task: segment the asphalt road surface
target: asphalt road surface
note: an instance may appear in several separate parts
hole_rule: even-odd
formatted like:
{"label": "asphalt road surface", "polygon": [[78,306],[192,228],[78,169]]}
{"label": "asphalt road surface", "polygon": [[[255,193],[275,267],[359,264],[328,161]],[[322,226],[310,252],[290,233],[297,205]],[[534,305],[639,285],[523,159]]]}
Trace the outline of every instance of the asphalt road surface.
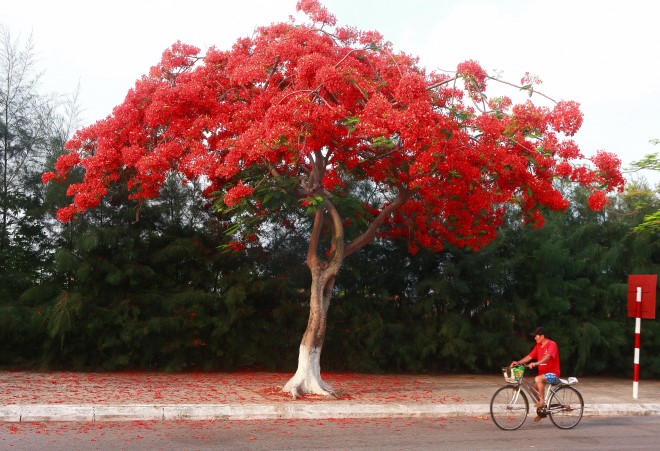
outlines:
{"label": "asphalt road surface", "polygon": [[535,424],[530,417],[518,431],[501,431],[487,418],[394,418],[372,419],[304,420],[125,422],[89,423],[62,422],[36,423],[0,423],[0,450],[60,450],[64,451],[87,450],[216,450],[221,449],[244,450],[260,449],[277,450],[329,450],[333,449],[382,450],[443,449],[452,450],[521,450],[525,449],[540,450],[558,449],[583,450],[657,450],[660,442],[660,416],[628,416],[624,417],[585,417],[574,430],[559,430],[546,419]]}

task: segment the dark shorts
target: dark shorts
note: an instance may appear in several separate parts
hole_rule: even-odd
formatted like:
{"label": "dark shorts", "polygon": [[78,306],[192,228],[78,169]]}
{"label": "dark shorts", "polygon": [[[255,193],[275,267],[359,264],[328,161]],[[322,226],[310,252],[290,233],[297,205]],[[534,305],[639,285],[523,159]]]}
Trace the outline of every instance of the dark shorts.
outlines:
{"label": "dark shorts", "polygon": [[546,381],[550,384],[555,384],[559,382],[559,378],[553,373],[545,373],[544,375],[546,379]]}

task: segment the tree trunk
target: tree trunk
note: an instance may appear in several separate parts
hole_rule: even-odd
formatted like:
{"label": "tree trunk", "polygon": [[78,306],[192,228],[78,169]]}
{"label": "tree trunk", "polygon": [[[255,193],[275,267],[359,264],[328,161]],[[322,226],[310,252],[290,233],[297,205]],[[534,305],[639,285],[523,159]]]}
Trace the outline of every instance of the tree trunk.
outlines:
{"label": "tree trunk", "polygon": [[[320,374],[320,358],[327,325],[327,314],[335,280],[344,257],[344,238],[343,227],[340,216],[330,201],[325,199],[324,204],[325,208],[318,208],[315,214],[314,223],[307,255],[307,264],[311,272],[312,278],[310,301],[310,311],[307,327],[302,339],[299,350],[298,368],[294,375],[283,388],[283,392],[288,392],[296,399],[300,393],[319,394],[328,396],[334,394],[332,387],[323,381]],[[330,214],[331,246],[328,252],[330,256],[328,261],[322,260],[318,258],[319,239],[323,225],[324,209]]]}
{"label": "tree trunk", "polygon": [[321,265],[311,268],[312,276],[312,282],[310,300],[310,312],[307,327],[302,339],[299,350],[298,367],[296,372],[283,388],[283,391],[290,393],[296,399],[301,393],[327,395],[334,395],[334,389],[321,378],[320,369],[320,358],[326,330],[328,309],[330,302],[335,276],[328,268],[323,269]]}
{"label": "tree trunk", "polygon": [[[361,248],[373,240],[377,230],[388,216],[409,199],[411,193],[402,187],[397,197],[380,212],[365,232],[347,245],[344,241],[344,232],[341,217],[327,196],[324,200],[324,207],[316,210],[307,256],[307,263],[312,275],[310,302],[310,312],[307,327],[302,339],[299,350],[298,368],[295,374],[283,387],[283,391],[290,393],[295,399],[302,393],[328,395],[335,395],[333,388],[322,380],[320,373],[320,359],[327,323],[327,314],[334,284],[344,258]],[[331,246],[328,253],[330,256],[328,262],[318,258],[319,239],[323,225],[324,210],[328,212],[331,219],[328,224],[331,235]]]}

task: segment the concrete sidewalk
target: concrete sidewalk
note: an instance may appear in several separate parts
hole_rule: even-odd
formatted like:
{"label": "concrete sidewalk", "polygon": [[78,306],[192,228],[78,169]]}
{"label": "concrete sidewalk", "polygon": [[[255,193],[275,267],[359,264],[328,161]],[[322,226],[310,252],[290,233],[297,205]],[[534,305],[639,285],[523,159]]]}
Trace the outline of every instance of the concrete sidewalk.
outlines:
{"label": "concrete sidewalk", "polygon": [[[347,373],[326,373],[322,377],[339,392],[338,398],[307,396],[294,401],[280,390],[292,374],[256,372],[232,373],[89,373],[57,372],[39,373],[8,371],[0,373],[0,422],[39,421],[86,421],[177,420],[242,420],[253,419],[407,417],[489,417],[489,405],[492,394],[505,383],[501,375],[370,375]],[[640,381],[638,400],[632,399],[632,380],[584,377],[577,386],[585,400],[585,415],[660,415],[660,380]]]}

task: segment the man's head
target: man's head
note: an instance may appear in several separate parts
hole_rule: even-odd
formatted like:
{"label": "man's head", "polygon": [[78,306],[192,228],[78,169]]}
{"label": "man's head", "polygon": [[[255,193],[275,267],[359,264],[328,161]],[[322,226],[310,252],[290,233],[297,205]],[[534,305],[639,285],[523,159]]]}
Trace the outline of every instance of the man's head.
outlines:
{"label": "man's head", "polygon": [[546,332],[544,328],[545,327],[537,327],[531,334],[534,338],[537,343],[541,343],[546,337]]}

